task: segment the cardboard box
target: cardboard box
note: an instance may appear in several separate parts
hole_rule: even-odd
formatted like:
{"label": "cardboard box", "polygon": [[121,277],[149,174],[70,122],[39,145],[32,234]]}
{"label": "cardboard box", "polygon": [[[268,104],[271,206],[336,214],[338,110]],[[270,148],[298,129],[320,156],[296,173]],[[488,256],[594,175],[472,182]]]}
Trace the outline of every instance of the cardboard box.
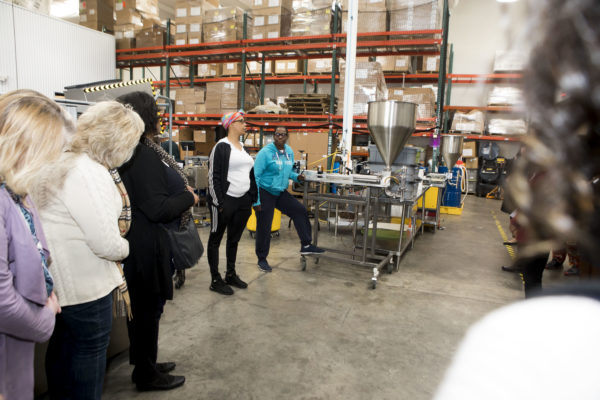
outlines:
{"label": "cardboard box", "polygon": [[[377,62],[369,62],[357,61],[355,67],[355,85],[354,98],[353,115],[364,115],[368,113],[368,102],[385,99],[388,91],[382,69],[381,64]],[[338,101],[337,109],[341,112],[344,108],[344,93],[345,71],[345,63],[340,63],[340,83],[336,87],[336,97]]]}
{"label": "cardboard box", "polygon": [[431,72],[435,73],[439,72],[440,62],[440,56],[439,55],[435,56],[427,56],[417,57],[417,72]]}
{"label": "cardboard box", "polygon": [[293,3],[292,0],[251,0],[251,9],[277,8],[284,8],[290,11],[293,7]]}
{"label": "cardboard box", "polygon": [[156,47],[163,46],[166,44],[166,28],[162,26],[158,25],[153,25],[152,27],[143,29],[137,33],[136,38],[136,48]]}
{"label": "cardboard box", "polygon": [[241,75],[241,63],[236,62],[234,63],[225,63],[219,64],[219,69],[218,74],[221,76],[237,76]]}
{"label": "cardboard box", "polygon": [[112,31],[114,27],[114,16],[113,12],[114,10],[112,2],[104,0],[79,0],[79,24],[92,29],[101,30],[103,28]]}
{"label": "cardboard box", "polygon": [[[263,74],[262,73],[262,62],[254,61],[250,61],[247,63],[248,69],[247,73],[251,75]],[[265,61],[265,74],[271,74],[271,65],[272,65],[270,60],[266,60],[268,61]]]}
{"label": "cardboard box", "polygon": [[394,72],[401,72],[412,73],[412,58],[411,56],[407,56],[401,55],[403,56],[395,56],[394,67]]}
{"label": "cardboard box", "polygon": [[188,32],[188,44],[193,45],[197,45],[201,43],[202,43],[202,33],[194,33],[190,32],[189,34]]}
{"label": "cardboard box", "polygon": [[201,78],[208,77],[213,77],[217,76],[218,70],[218,64],[214,63],[211,63],[207,64],[197,64],[197,76]]}
{"label": "cardboard box", "polygon": [[275,60],[275,74],[281,74],[283,73],[288,74],[293,74],[302,72],[301,63],[299,60]]}
{"label": "cardboard box", "polygon": [[185,1],[176,1],[175,6],[175,20],[184,20],[188,18],[198,18],[202,20],[204,8],[203,2],[199,0],[189,0]]}
{"label": "cardboard box", "polygon": [[135,48],[135,37],[140,28],[138,25],[130,24],[126,24],[122,25],[114,25],[114,31],[116,46],[117,49]]}
{"label": "cardboard box", "polygon": [[463,158],[472,158],[477,157],[477,142],[475,141],[465,141],[467,142],[463,142],[463,146],[462,155]]}
{"label": "cardboard box", "polygon": [[127,9],[134,9],[147,14],[154,16],[158,16],[158,0],[116,0],[114,3],[114,8],[116,12],[120,12]]}
{"label": "cardboard box", "polygon": [[[358,0],[358,8],[359,12],[368,11],[387,11],[386,4],[386,0]],[[343,12],[348,10],[348,0],[342,0],[341,4]]]}
{"label": "cardboard box", "polygon": [[376,61],[380,63],[382,67],[382,71],[387,72],[391,72],[395,71],[396,65],[396,56],[376,56]]}
{"label": "cardboard box", "polygon": [[179,140],[180,142],[185,141],[193,141],[194,136],[193,129],[194,128],[188,127],[180,127],[179,130],[178,134]]}
{"label": "cardboard box", "polygon": [[204,22],[207,23],[223,22],[224,21],[233,20],[237,22],[243,22],[243,18],[244,10],[238,7],[224,7],[219,9],[209,10],[205,10],[203,16],[204,14]]}
{"label": "cardboard box", "polygon": [[256,140],[256,134],[254,133],[247,133],[244,138],[244,146],[247,147],[255,147],[257,146],[259,141]]}
{"label": "cardboard box", "polygon": [[[238,110],[241,106],[241,89],[240,82],[232,82],[208,82],[206,86],[207,90],[206,95],[206,113],[224,113]],[[245,91],[244,90],[245,96],[244,107],[247,111],[253,108],[258,104],[258,96],[256,91],[250,84],[246,84]]]}
{"label": "cardboard box", "polygon": [[294,13],[292,14],[291,31],[291,36],[297,36],[318,35],[329,34],[331,29],[331,8],[328,6],[324,8],[304,11],[305,12],[300,12],[298,8],[294,7]]}
{"label": "cardboard box", "polygon": [[[188,44],[188,34],[186,33],[177,33],[174,38],[174,44],[177,45],[184,45]],[[177,74],[175,74],[178,76],[181,76]]]}
{"label": "cardboard box", "polygon": [[483,112],[478,110],[473,110],[469,112],[463,112],[459,111],[455,112],[454,117],[452,121],[451,129],[454,131],[469,133],[483,134],[485,125],[485,116]]}
{"label": "cardboard box", "polygon": [[422,1],[392,0],[387,0],[389,13],[390,31],[408,31],[421,30],[440,29],[440,11],[438,7],[438,0]]}
{"label": "cardboard box", "polygon": [[[383,32],[387,31],[387,11],[363,11],[359,9],[357,24],[357,32]],[[342,32],[347,33],[347,28],[348,12],[344,11],[342,14]],[[374,40],[371,37],[370,40]]]}
{"label": "cardboard box", "polygon": [[253,39],[262,39],[284,37],[290,36],[291,16],[291,11],[282,7],[270,7],[270,8],[253,9],[253,25],[250,36]]}
{"label": "cardboard box", "polygon": [[137,25],[141,27],[143,26],[142,17],[141,13],[135,9],[127,8],[116,12],[116,24],[120,25],[127,24],[133,24]]}
{"label": "cardboard box", "polygon": [[433,117],[435,114],[436,106],[435,108],[436,100],[435,94],[431,88],[391,88],[388,91],[388,99],[393,100],[397,100],[409,102],[417,104],[417,108],[416,113],[417,119],[424,119]]}
{"label": "cardboard box", "polygon": [[[298,131],[289,133],[288,145],[294,150],[294,160],[300,160],[304,157],[308,163],[307,169],[316,169],[319,165],[325,170],[327,166],[327,158],[328,140],[329,134],[327,130],[321,130],[317,131]],[[333,147],[337,146],[337,140],[334,140],[332,146]]]}
{"label": "cardboard box", "polygon": [[205,143],[207,142],[206,130],[194,130],[193,133],[193,138],[194,142]]}
{"label": "cardboard box", "polygon": [[224,21],[211,23],[205,22],[203,26],[203,42],[209,43],[212,42],[217,42],[241,40],[243,37],[243,26],[241,22],[232,19]]}
{"label": "cardboard box", "polygon": [[331,57],[326,59],[309,59],[307,66],[307,72],[310,74],[330,74],[332,71],[332,61]]}
{"label": "cardboard box", "polygon": [[479,158],[477,157],[470,157],[468,158],[463,158],[463,162],[464,162],[467,169],[477,169],[479,166],[479,162],[478,164]]}

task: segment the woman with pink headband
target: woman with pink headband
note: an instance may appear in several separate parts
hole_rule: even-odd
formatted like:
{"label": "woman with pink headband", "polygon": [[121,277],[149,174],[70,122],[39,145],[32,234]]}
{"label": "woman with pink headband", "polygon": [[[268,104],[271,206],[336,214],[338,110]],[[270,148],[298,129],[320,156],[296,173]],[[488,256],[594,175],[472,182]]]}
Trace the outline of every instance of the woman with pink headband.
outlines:
{"label": "woman with pink headband", "polygon": [[[235,266],[238,244],[251,212],[251,206],[257,199],[257,191],[253,168],[254,161],[241,145],[239,137],[245,133],[244,111],[225,114],[222,118],[222,125],[228,135],[217,142],[210,154],[209,162],[208,181],[209,185],[208,196],[209,209],[211,216],[211,230],[207,247],[207,254],[211,275],[211,281],[210,290],[225,295],[230,295],[234,293],[230,285],[243,289],[247,288],[247,284],[236,274]],[[226,229],[228,232],[227,237],[226,256],[227,260],[225,280],[223,280],[218,270],[219,247]]]}

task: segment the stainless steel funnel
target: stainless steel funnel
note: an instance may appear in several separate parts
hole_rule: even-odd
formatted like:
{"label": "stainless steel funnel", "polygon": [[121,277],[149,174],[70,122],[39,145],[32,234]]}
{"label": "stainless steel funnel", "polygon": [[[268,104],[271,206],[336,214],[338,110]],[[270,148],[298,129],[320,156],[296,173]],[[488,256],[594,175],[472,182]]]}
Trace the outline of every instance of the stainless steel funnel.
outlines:
{"label": "stainless steel funnel", "polygon": [[454,166],[459,158],[462,154],[464,136],[460,135],[442,135],[441,146],[441,153],[448,169],[451,170]]}
{"label": "stainless steel funnel", "polygon": [[372,101],[368,103],[368,117],[367,122],[370,133],[385,164],[386,171],[390,169],[391,165],[403,148],[409,138],[415,130],[415,115],[416,105],[412,103],[404,102],[393,100],[385,101]]}

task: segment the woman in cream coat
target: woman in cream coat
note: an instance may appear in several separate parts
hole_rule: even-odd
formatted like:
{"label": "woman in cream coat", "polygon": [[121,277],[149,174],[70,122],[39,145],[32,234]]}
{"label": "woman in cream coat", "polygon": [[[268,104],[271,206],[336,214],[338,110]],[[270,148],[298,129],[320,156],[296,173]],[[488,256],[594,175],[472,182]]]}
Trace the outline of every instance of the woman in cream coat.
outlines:
{"label": "woman in cream coat", "polygon": [[106,363],[106,355],[112,324],[112,291],[123,283],[122,275],[116,263],[129,255],[129,244],[121,235],[119,223],[127,195],[119,190],[116,182],[120,180],[109,172],[131,158],[144,127],[142,120],[135,112],[119,103],[110,101],[99,103],[89,108],[78,120],[76,133],[69,150],[55,163],[50,165],[40,175],[33,195],[38,206],[52,256],[51,270],[55,280],[55,290],[63,312],[57,319],[55,330],[51,338],[46,357],[46,368],[50,399],[100,399]]}

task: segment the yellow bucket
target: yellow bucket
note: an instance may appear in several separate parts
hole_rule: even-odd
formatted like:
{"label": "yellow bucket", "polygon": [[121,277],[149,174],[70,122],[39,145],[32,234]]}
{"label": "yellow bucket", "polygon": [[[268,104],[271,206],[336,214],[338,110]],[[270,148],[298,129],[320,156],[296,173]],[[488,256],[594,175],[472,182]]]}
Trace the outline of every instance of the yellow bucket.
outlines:
{"label": "yellow bucket", "polygon": [[[281,222],[281,211],[277,209],[274,209],[273,222],[272,220],[271,232],[276,232],[280,230]],[[248,220],[247,225],[247,229],[251,232],[256,232],[256,216],[253,208],[252,213]]]}

